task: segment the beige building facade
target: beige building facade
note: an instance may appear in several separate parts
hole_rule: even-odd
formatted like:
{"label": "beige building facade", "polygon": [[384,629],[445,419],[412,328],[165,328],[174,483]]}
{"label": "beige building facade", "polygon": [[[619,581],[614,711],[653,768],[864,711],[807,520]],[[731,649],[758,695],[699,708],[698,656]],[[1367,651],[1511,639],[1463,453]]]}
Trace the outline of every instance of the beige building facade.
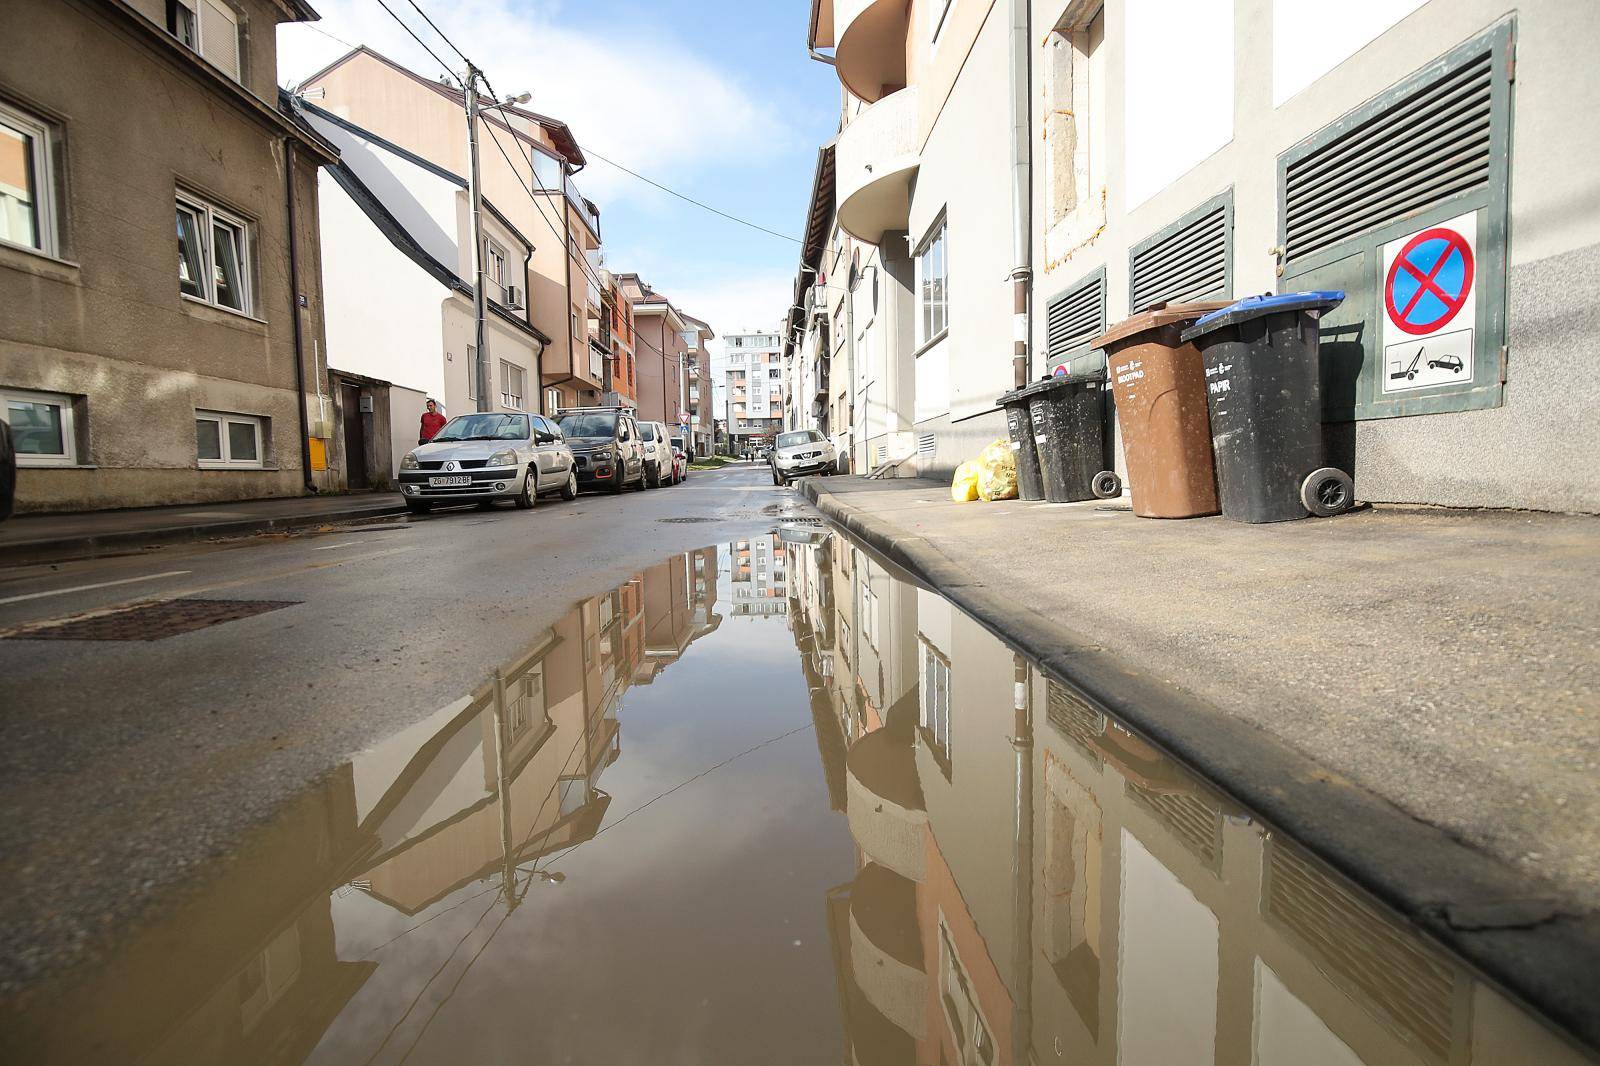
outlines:
{"label": "beige building facade", "polygon": [[317,17],[300,1],[69,0],[9,3],[0,8],[0,391],[19,452],[18,506],[21,511],[65,511],[295,495],[336,485],[337,473],[326,468],[333,421],[326,391],[316,170],[335,159],[328,146],[278,108],[275,30],[278,23]]}

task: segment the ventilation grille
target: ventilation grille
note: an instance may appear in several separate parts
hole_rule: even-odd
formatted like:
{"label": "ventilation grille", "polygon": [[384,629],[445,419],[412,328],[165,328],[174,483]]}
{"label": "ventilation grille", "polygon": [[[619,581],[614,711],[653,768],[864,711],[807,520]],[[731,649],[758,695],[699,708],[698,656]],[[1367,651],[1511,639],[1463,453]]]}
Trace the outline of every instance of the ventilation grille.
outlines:
{"label": "ventilation grille", "polygon": [[1308,256],[1367,231],[1401,220],[1453,196],[1487,185],[1490,170],[1492,62],[1487,52],[1440,79],[1404,97],[1285,169],[1285,230],[1290,259]]}
{"label": "ventilation grille", "polygon": [[1274,841],[1268,843],[1265,912],[1299,937],[1313,952],[1321,970],[1413,1047],[1425,1048],[1432,1060],[1445,1061],[1450,1053],[1455,979],[1453,970],[1425,948],[1420,940],[1315,868],[1308,861]]}
{"label": "ventilation grille", "polygon": [[1126,790],[1159,817],[1188,850],[1213,870],[1219,869],[1222,850],[1222,818],[1220,806],[1208,797],[1191,792],[1166,792],[1144,787],[1129,780]]}
{"label": "ventilation grille", "polygon": [[1088,344],[1105,330],[1105,279],[1103,274],[1097,274],[1093,279],[1077,288],[1059,296],[1047,306],[1047,357],[1052,363],[1065,358]]}
{"label": "ventilation grille", "polygon": [[1066,737],[1073,742],[1096,764],[1100,764],[1100,756],[1095,744],[1104,732],[1106,721],[1104,716],[1057,682],[1052,681],[1048,683],[1047,716],[1050,723]]}
{"label": "ventilation grille", "polygon": [[1228,204],[1222,201],[1167,236],[1134,253],[1131,263],[1131,312],[1136,313],[1158,303],[1194,300],[1225,295],[1228,285],[1229,227]]}
{"label": "ventilation grille", "polygon": [[919,457],[923,459],[932,459],[936,452],[936,434],[927,433],[918,435],[917,447]]}

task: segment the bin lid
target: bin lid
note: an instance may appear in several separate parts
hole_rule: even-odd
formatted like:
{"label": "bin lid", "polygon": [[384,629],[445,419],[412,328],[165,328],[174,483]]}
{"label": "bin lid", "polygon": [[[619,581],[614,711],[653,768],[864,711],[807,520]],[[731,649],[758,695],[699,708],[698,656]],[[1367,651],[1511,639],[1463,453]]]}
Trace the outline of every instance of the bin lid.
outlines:
{"label": "bin lid", "polygon": [[1181,335],[1184,341],[1190,341],[1213,330],[1273,313],[1303,310],[1327,311],[1343,303],[1346,293],[1339,290],[1319,290],[1277,294],[1265,294],[1244,298],[1220,310],[1209,313],[1199,319]]}
{"label": "bin lid", "polygon": [[1138,313],[1122,321],[1091,342],[1092,348],[1103,348],[1116,343],[1128,340],[1142,333],[1175,324],[1187,323],[1210,313],[1230,306],[1230,300],[1159,304]]}

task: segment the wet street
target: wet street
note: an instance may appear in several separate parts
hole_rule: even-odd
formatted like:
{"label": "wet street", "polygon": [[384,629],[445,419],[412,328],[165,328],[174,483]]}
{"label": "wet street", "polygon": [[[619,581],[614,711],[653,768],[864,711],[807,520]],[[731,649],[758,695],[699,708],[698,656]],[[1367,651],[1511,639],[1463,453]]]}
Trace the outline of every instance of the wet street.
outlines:
{"label": "wet street", "polygon": [[469,511],[0,574],[0,667],[10,681],[3,741],[0,1058],[29,1063],[951,1063],[1295,1064],[1577,1064],[1588,1058],[1278,831],[1023,657],[941,597],[892,570],[755,469],[735,467],[642,495],[487,513]]}

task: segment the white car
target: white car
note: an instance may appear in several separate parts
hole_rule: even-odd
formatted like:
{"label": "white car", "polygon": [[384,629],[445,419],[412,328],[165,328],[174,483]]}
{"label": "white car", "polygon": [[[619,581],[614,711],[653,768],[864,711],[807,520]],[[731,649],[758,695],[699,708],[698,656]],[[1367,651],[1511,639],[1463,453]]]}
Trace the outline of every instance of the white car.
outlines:
{"label": "white car", "polygon": [[659,487],[664,481],[669,483],[673,480],[674,466],[670,435],[662,422],[638,422],[644,450],[645,476],[647,486],[651,488]]}
{"label": "white car", "polygon": [[518,508],[532,508],[540,495],[558,494],[570,501],[578,495],[575,459],[559,427],[540,416],[517,412],[463,414],[450,420],[429,443],[420,446],[402,458],[399,478],[406,508],[413,513],[427,513],[437,504],[473,502],[488,506],[499,499],[511,499]]}
{"label": "white car", "polygon": [[836,454],[833,445],[816,430],[808,429],[779,433],[768,457],[775,485],[785,485],[792,479],[810,474],[831,474],[835,468]]}

